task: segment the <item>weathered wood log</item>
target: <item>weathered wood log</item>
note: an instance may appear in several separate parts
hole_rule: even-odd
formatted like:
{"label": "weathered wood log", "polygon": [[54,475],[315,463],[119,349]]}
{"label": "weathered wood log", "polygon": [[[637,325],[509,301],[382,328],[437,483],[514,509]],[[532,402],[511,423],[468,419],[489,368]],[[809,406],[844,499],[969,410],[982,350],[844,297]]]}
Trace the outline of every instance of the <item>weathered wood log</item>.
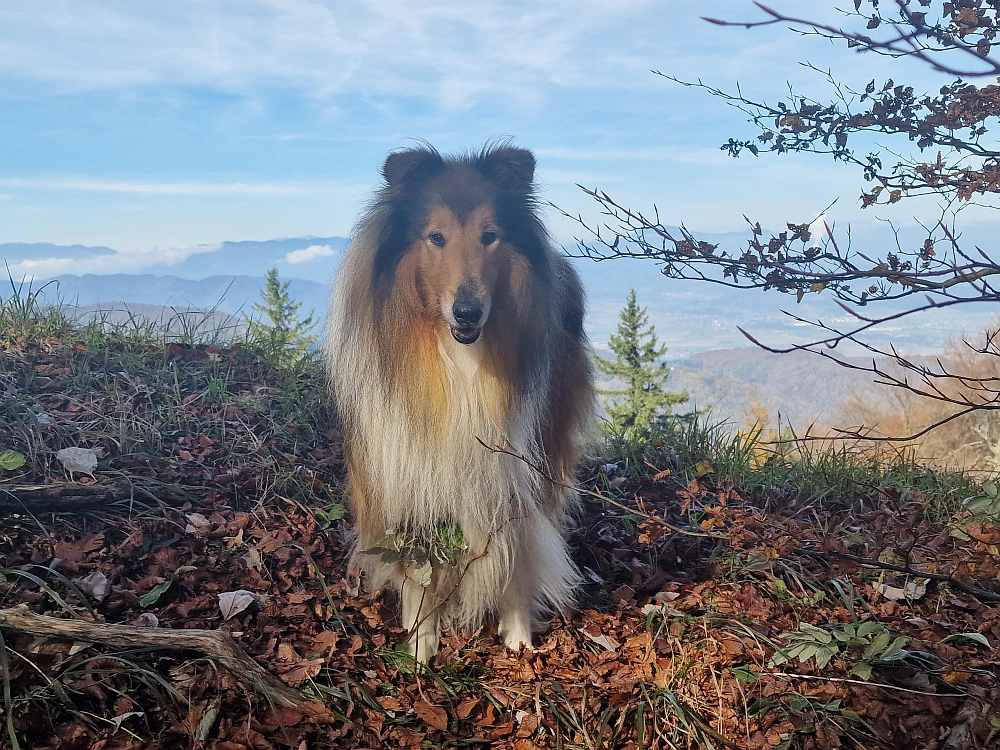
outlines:
{"label": "weathered wood log", "polygon": [[267,700],[278,706],[298,706],[308,698],[286,685],[249,657],[229,634],[219,630],[142,628],[124,625],[88,622],[81,620],[57,618],[35,614],[23,606],[0,610],[0,628],[30,635],[93,643],[125,648],[144,647],[198,651],[216,660],[238,679],[251,687]]}
{"label": "weathered wood log", "polygon": [[[138,487],[132,487],[122,484],[82,484],[74,482],[68,482],[49,484],[20,484],[9,482],[0,482],[0,511],[8,513],[22,511],[68,513],[102,507],[108,504],[127,500],[134,497],[141,501],[153,496],[147,491],[140,491]],[[175,492],[156,492],[157,499],[167,502],[183,499]]]}

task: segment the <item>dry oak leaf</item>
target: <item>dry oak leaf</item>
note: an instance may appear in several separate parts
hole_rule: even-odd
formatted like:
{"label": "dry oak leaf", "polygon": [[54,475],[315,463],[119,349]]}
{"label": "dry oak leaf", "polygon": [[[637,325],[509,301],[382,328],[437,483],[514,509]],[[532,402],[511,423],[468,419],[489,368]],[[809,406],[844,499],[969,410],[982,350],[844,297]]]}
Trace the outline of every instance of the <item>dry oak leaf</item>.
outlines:
{"label": "dry oak leaf", "polygon": [[958,671],[952,671],[944,674],[942,678],[947,684],[953,684],[965,682],[972,678],[972,674],[968,672]]}
{"label": "dry oak leaf", "polygon": [[331,653],[335,650],[337,642],[339,641],[339,635],[334,631],[322,631],[313,638],[314,651],[318,653]]}
{"label": "dry oak leaf", "polygon": [[414,710],[418,717],[430,726],[436,729],[443,731],[447,730],[448,724],[448,719],[446,711],[442,708],[431,704],[425,701],[420,701],[414,704]]}
{"label": "dry oak leaf", "polygon": [[471,698],[463,701],[459,704],[456,710],[456,714],[459,719],[466,719],[476,707],[480,703],[480,699],[476,698]]}
{"label": "dry oak leaf", "polygon": [[376,699],[379,704],[385,709],[389,711],[401,712],[406,710],[399,699],[393,696],[378,696]]}
{"label": "dry oak leaf", "polygon": [[104,545],[104,532],[89,534],[76,541],[57,541],[54,546],[54,557],[59,559],[66,563],[79,563],[84,561],[89,553],[101,549]]}
{"label": "dry oak leaf", "polygon": [[302,659],[289,644],[283,643],[278,646],[277,655],[275,661],[275,666],[279,674],[280,679],[291,687],[296,687],[319,674],[324,663],[323,659]]}
{"label": "dry oak leaf", "polygon": [[276,727],[287,727],[294,726],[302,721],[304,717],[303,712],[296,708],[292,707],[275,707],[267,718],[266,724]]}

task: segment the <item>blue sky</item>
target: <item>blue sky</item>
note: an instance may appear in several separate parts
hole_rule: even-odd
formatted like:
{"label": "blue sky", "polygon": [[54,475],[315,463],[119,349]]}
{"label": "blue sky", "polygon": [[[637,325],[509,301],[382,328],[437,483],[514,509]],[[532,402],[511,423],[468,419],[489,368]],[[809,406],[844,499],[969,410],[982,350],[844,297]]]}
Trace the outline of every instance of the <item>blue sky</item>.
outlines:
{"label": "blue sky", "polygon": [[[701,14],[743,20],[760,17],[752,3],[734,0],[685,3],[667,0],[434,1],[418,0],[173,0],[167,4],[122,0],[8,0],[0,8],[0,241],[106,245],[123,254],[118,271],[138,270],[166,257],[180,261],[194,245],[233,240],[345,235],[378,180],[377,169],[387,153],[422,137],[446,152],[476,147],[492,136],[509,136],[537,153],[543,197],[572,212],[594,213],[575,183],[599,187],[637,208],[657,205],[664,221],[711,233],[741,230],[743,213],[779,228],[787,220],[808,221],[837,197],[834,220],[874,222],[856,207],[861,184],[857,171],[813,157],[732,160],[717,148],[728,136],[752,133],[740,114],[703,93],[685,89],[649,72],[653,68],[684,78],[697,79],[774,100],[790,81],[801,90],[822,88],[821,76],[796,64],[805,60],[840,70],[847,82],[861,87],[871,78],[900,77],[900,67],[776,27],[748,31],[714,26],[699,20]],[[799,12],[811,5],[820,19],[838,18],[828,3],[775,2],[774,6]],[[554,236],[564,243],[573,237],[572,225],[551,215]],[[933,90],[941,83],[917,68],[909,68]],[[893,216],[904,223],[915,208],[910,203]]]}

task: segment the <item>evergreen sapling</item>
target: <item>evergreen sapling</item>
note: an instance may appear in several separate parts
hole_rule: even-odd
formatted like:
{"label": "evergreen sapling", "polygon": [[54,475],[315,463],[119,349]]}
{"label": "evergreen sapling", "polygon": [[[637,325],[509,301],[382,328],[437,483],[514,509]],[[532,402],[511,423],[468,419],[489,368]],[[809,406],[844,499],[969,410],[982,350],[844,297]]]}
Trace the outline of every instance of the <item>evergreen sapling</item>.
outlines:
{"label": "evergreen sapling", "polygon": [[290,282],[280,283],[276,267],[268,271],[260,302],[253,305],[254,311],[262,315],[260,319],[249,318],[247,339],[252,345],[262,350],[266,359],[278,367],[290,367],[301,361],[318,337],[311,332],[316,326],[312,314],[300,321],[297,315],[302,302],[294,301],[288,291]]}
{"label": "evergreen sapling", "polygon": [[660,359],[667,351],[666,346],[659,345],[654,326],[649,324],[646,310],[637,304],[635,289],[629,293],[625,307],[621,311],[617,333],[610,336],[609,347],[616,356],[614,361],[595,356],[595,365],[598,371],[613,378],[613,385],[620,383],[625,387],[597,390],[608,398],[605,403],[610,431],[614,436],[631,442],[648,438],[655,420],[670,411],[671,407],[688,401],[688,393],[669,393],[664,388],[670,371]]}

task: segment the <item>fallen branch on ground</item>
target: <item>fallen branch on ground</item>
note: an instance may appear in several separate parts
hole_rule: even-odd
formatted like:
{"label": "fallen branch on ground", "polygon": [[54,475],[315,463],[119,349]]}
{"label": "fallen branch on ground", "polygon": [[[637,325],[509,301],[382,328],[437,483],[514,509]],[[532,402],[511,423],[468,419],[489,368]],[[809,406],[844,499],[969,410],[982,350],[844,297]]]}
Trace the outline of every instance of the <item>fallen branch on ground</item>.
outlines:
{"label": "fallen branch on ground", "polygon": [[0,628],[19,633],[128,648],[145,647],[199,651],[216,660],[239,680],[247,684],[275,706],[297,706],[307,700],[303,695],[283,683],[250,658],[239,646],[229,634],[219,630],[139,628],[131,626],[62,619],[36,614],[23,607],[0,610]]}
{"label": "fallen branch on ground", "polygon": [[[20,484],[0,482],[0,511],[11,512],[25,511],[36,512],[72,512],[106,506],[107,504],[132,500],[140,495],[146,498],[153,498],[148,489],[118,484],[82,484],[74,482],[67,482],[51,484]],[[170,500],[176,496],[180,499],[181,493],[170,491],[165,493],[157,492],[155,498],[161,500]]]}
{"label": "fallen branch on ground", "polygon": [[811,558],[828,561],[832,558],[848,560],[864,566],[894,571],[948,584],[984,603],[995,603],[1000,602],[1000,594],[965,584],[949,575],[932,573],[918,570],[908,566],[902,566],[840,552],[823,552],[799,549],[794,552]]}

